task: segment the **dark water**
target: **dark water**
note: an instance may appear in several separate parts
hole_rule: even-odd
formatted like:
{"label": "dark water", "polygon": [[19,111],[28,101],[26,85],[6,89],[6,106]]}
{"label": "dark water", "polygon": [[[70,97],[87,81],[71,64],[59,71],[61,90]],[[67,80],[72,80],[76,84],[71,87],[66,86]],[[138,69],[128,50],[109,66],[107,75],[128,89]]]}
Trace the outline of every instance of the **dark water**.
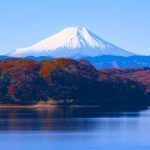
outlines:
{"label": "dark water", "polygon": [[44,109],[0,109],[0,149],[3,150],[68,150],[131,150],[150,150],[150,112],[147,108],[141,109],[120,110],[116,109],[84,108],[52,108],[50,109],[46,108]]}

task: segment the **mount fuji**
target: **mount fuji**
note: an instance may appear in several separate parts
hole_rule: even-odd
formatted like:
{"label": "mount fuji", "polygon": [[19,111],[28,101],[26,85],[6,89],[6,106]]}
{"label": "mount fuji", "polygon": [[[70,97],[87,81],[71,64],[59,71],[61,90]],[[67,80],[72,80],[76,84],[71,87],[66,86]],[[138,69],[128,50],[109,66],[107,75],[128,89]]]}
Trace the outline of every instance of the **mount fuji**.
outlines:
{"label": "mount fuji", "polygon": [[120,48],[102,39],[90,31],[85,28],[75,27],[69,27],[52,36],[33,45],[25,48],[20,48],[8,54],[9,56],[14,57],[22,57],[33,56],[37,57],[42,56],[63,57],[83,56],[92,56],[92,57],[96,56],[105,55],[124,56],[130,56],[135,55],[135,54]]}

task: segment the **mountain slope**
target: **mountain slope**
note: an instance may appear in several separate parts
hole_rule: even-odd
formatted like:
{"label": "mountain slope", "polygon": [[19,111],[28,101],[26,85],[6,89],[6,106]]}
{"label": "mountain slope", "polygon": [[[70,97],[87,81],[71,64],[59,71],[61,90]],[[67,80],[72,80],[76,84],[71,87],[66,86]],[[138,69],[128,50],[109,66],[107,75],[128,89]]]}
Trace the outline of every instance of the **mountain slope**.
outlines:
{"label": "mountain slope", "polygon": [[20,48],[9,54],[9,56],[17,57],[36,56],[44,56],[63,57],[70,57],[78,55],[79,56],[91,56],[106,55],[125,56],[129,56],[134,55],[134,54],[120,48],[100,38],[96,35],[89,31],[85,28],[70,27],[65,29],[58,33],[46,39],[41,41],[38,43],[33,45],[26,48]]}

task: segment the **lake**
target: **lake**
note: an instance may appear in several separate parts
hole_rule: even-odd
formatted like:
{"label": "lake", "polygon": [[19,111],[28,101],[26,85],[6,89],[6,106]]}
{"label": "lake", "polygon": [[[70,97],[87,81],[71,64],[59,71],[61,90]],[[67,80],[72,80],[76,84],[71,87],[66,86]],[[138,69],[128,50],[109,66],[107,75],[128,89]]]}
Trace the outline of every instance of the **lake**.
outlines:
{"label": "lake", "polygon": [[101,108],[70,108],[53,107],[51,108],[25,109],[0,109],[0,150],[5,150],[61,150],[59,149],[66,150],[119,150],[150,150],[150,111],[148,108],[136,109],[126,109],[122,110],[114,108],[109,109]]}

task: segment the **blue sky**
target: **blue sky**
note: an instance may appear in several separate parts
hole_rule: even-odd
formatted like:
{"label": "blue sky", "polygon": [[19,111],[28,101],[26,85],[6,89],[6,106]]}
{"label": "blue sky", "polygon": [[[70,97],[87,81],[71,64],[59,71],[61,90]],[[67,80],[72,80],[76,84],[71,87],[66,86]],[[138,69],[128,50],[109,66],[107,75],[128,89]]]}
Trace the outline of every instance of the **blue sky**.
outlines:
{"label": "blue sky", "polygon": [[23,0],[0,0],[0,54],[8,53],[16,48],[25,47],[35,43],[43,39],[48,37],[66,27],[71,26],[79,26],[87,28],[98,35],[102,38],[120,47],[136,53],[146,55],[150,55],[150,0],[85,0]]}

